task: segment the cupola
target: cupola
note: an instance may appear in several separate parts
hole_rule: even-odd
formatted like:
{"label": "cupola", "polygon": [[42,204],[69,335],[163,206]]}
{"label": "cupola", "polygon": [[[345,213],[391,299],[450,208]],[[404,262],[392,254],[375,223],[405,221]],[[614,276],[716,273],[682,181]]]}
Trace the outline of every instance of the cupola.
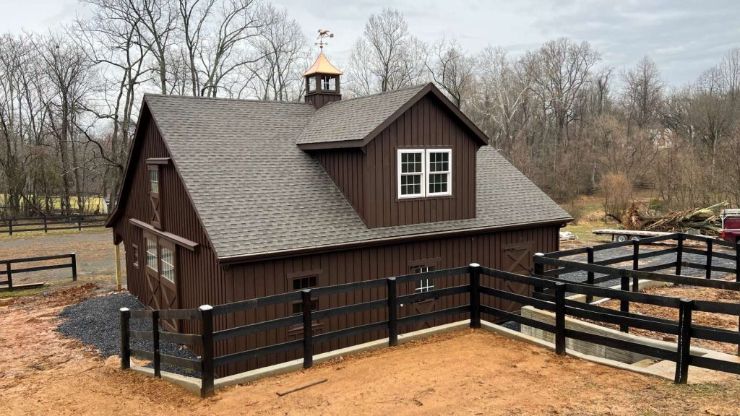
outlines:
{"label": "cupola", "polygon": [[323,52],[324,40],[325,37],[334,37],[328,30],[319,30],[319,38],[320,54],[310,68],[304,73],[305,83],[305,101],[311,104],[317,109],[330,102],[341,100],[340,83],[340,78],[342,71],[337,68],[331,63]]}

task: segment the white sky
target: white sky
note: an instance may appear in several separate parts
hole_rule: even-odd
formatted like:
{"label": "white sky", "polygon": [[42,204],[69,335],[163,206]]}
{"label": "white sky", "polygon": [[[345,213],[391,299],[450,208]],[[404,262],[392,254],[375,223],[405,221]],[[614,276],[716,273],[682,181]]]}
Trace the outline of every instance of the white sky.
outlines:
{"label": "white sky", "polygon": [[[580,41],[589,41],[602,54],[603,64],[613,67],[620,73],[648,54],[658,63],[665,83],[676,86],[695,80],[701,72],[718,63],[722,56],[732,47],[740,47],[740,1],[736,0],[550,0],[456,0],[371,1],[367,0],[272,0],[275,4],[287,7],[290,14],[300,22],[309,39],[314,39],[317,28],[328,28],[336,34],[327,48],[327,54],[341,68],[347,61],[351,45],[360,34],[369,15],[378,12],[384,7],[395,7],[403,12],[413,33],[423,40],[432,42],[444,36],[458,39],[468,52],[476,52],[489,44],[503,47],[515,55],[537,47],[545,41],[564,36]],[[76,0],[0,0],[0,32],[46,31],[68,22],[80,13],[85,14],[84,7]]]}

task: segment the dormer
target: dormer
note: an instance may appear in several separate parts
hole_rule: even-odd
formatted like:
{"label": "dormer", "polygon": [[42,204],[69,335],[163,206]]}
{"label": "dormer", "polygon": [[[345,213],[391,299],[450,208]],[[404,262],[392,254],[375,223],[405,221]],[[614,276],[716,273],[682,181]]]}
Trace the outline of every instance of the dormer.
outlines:
{"label": "dormer", "polygon": [[313,65],[304,73],[305,83],[305,101],[318,109],[328,103],[341,100],[340,83],[340,77],[343,73],[333,65],[327,58],[322,50]]}
{"label": "dormer", "polygon": [[374,95],[346,100],[318,109],[297,140],[299,148],[311,154],[319,161],[368,228],[373,228],[476,218],[476,157],[478,149],[487,143],[487,137],[431,83]]}

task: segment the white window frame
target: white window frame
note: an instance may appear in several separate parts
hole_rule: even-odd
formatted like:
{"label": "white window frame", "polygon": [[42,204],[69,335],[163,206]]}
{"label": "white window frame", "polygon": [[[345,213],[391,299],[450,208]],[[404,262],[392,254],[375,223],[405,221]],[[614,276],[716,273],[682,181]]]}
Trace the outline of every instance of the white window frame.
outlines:
{"label": "white window frame", "polygon": [[[397,149],[397,194],[399,199],[419,198],[426,196],[426,185],[425,162],[425,153],[424,149]],[[402,173],[402,154],[421,154],[421,172],[416,173]],[[402,194],[401,176],[405,176],[413,176],[420,175],[420,193],[416,194]]]}
{"label": "white window frame", "polygon": [[[159,256],[158,243],[156,239],[145,237],[145,262],[147,267],[155,273],[159,273]],[[154,244],[150,246],[150,242]],[[149,250],[153,247],[153,251]]]}
{"label": "white window frame", "polygon": [[[425,189],[426,196],[448,196],[452,195],[452,153],[451,149],[427,149],[425,155],[426,159],[425,163],[426,173],[426,181],[427,186]],[[431,183],[431,174],[447,174],[447,191],[443,192],[430,192],[427,185]],[[431,172],[431,153],[446,153],[448,158],[448,169],[445,171],[439,171]]]}
{"label": "white window frame", "polygon": [[[424,293],[428,292],[434,289],[435,287],[432,279],[426,278],[419,278],[419,285],[415,288],[415,292]],[[416,271],[421,274],[422,273],[426,273],[432,271],[432,267],[428,266],[418,266]]]}
{"label": "white window frame", "polygon": [[[160,246],[160,254],[161,270],[160,274],[162,278],[174,284],[175,282],[175,275],[176,271],[175,262],[175,251],[168,247]],[[167,257],[163,253],[166,249],[171,255],[171,263],[164,259]],[[167,273],[171,273],[172,278],[167,277]]]}

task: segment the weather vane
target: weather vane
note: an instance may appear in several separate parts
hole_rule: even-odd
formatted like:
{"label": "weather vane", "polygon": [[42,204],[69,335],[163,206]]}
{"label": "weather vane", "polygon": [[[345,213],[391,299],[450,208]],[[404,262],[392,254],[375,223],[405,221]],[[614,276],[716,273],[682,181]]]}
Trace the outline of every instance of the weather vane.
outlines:
{"label": "weather vane", "polygon": [[334,35],[330,30],[326,29],[319,29],[318,32],[318,38],[317,36],[318,42],[314,43],[319,46],[322,51],[323,47],[329,43],[325,41],[325,39],[334,37]]}

